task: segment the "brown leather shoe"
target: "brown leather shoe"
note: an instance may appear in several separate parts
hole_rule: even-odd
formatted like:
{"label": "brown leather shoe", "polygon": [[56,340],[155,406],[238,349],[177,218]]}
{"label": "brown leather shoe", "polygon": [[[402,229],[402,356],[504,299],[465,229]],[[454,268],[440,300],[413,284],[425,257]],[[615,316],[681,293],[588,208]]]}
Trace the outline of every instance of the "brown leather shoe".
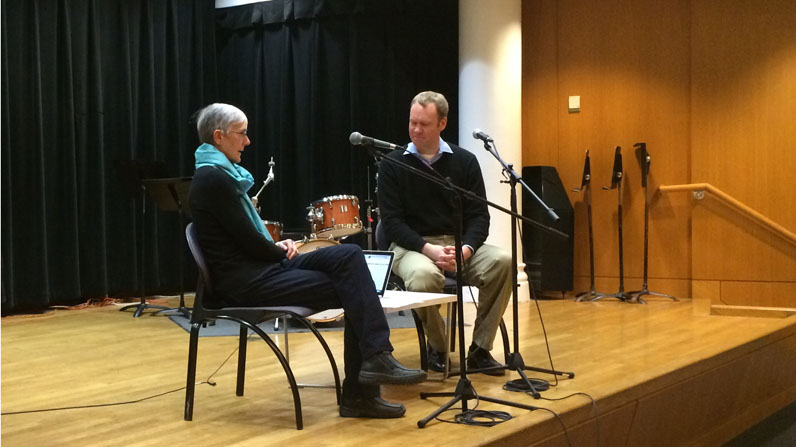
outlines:
{"label": "brown leather shoe", "polygon": [[403,404],[389,402],[379,397],[365,398],[343,399],[339,411],[340,417],[365,418],[398,418],[403,416],[406,410]]}
{"label": "brown leather shoe", "polygon": [[383,384],[397,384],[397,385],[418,383],[426,379],[427,375],[424,371],[416,369],[409,369],[397,361],[390,352],[385,351],[374,355],[363,361],[358,378],[360,383],[368,385]]}

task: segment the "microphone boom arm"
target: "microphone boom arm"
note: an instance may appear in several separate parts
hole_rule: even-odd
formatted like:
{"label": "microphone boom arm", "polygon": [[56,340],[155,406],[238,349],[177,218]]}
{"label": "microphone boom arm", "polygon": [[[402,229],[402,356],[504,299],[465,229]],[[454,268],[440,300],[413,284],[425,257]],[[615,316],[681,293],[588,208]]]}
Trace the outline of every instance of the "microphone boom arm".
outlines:
{"label": "microphone boom arm", "polygon": [[522,185],[525,190],[529,192],[539,205],[546,210],[548,214],[554,221],[558,221],[560,219],[553,209],[546,204],[526,183],[518,173],[513,168],[513,164],[507,164],[499,155],[496,148],[492,148],[493,143],[483,140],[485,149],[496,158],[503,167],[503,171],[514,179],[518,183]]}

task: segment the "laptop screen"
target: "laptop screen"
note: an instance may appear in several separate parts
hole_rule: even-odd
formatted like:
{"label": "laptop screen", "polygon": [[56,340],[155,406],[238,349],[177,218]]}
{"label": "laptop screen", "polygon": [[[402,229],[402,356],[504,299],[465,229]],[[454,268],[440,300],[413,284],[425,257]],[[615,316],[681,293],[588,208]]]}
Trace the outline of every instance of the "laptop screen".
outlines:
{"label": "laptop screen", "polygon": [[388,251],[363,250],[367,265],[374,283],[378,296],[382,297],[386,288],[390,274],[394,256],[394,252]]}

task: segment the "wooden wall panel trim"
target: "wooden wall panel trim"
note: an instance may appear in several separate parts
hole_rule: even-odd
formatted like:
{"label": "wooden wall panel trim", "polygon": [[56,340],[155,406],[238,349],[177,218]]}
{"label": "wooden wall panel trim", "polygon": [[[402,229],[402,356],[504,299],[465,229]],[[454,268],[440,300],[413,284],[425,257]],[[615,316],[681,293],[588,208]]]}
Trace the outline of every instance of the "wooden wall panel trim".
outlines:
{"label": "wooden wall panel trim", "polygon": [[730,305],[756,306],[771,307],[779,307],[792,308],[796,307],[796,281],[790,282],[775,282],[721,281],[720,303]]}

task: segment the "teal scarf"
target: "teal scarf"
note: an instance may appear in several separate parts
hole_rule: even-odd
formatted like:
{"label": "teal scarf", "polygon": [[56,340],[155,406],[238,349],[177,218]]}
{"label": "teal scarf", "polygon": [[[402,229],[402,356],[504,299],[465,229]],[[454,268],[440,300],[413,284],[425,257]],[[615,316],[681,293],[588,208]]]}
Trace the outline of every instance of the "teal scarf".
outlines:
{"label": "teal scarf", "polygon": [[257,230],[267,238],[270,242],[274,242],[263,222],[246,193],[254,184],[253,176],[245,169],[239,165],[232,163],[225,155],[212,145],[205,143],[198,147],[195,153],[195,168],[198,169],[205,166],[211,166],[220,169],[234,180],[235,180],[240,202],[248,216]]}

